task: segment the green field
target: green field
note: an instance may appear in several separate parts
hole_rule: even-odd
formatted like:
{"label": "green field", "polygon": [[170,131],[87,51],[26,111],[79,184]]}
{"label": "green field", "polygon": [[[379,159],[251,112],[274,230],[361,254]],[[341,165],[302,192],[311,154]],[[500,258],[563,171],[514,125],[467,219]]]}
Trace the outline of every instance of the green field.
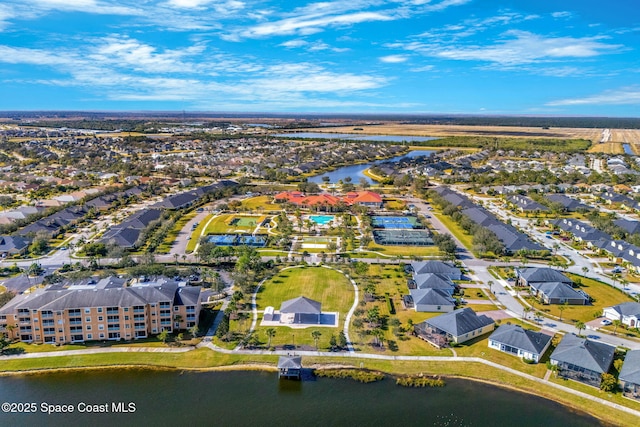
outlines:
{"label": "green field", "polygon": [[352,285],[344,275],[334,270],[321,267],[303,267],[284,270],[263,284],[257,295],[256,302],[259,310],[263,310],[268,306],[272,306],[278,309],[283,301],[302,296],[318,301],[322,303],[322,311],[336,311],[341,313],[341,323],[353,303],[354,291]]}
{"label": "green field", "polygon": [[[257,224],[258,224],[266,218],[265,216],[245,216],[233,214],[221,214],[214,218],[206,227],[204,235],[213,234],[223,234],[240,232],[245,233],[249,233],[254,231]],[[236,219],[238,223],[231,223]],[[208,217],[204,222],[209,221]]]}
{"label": "green field", "polygon": [[273,198],[270,196],[259,196],[246,199],[242,201],[242,209],[248,211],[256,210],[259,211],[278,211],[282,210],[281,205],[271,203]]}

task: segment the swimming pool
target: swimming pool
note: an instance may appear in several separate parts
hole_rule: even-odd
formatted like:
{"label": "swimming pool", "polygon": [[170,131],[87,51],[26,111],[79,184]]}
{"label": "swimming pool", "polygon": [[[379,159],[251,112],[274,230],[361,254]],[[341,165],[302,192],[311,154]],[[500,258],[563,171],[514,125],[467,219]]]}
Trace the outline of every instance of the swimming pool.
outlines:
{"label": "swimming pool", "polygon": [[310,218],[309,219],[319,225],[325,225],[330,222],[334,220],[335,216],[331,215],[312,215],[308,217]]}

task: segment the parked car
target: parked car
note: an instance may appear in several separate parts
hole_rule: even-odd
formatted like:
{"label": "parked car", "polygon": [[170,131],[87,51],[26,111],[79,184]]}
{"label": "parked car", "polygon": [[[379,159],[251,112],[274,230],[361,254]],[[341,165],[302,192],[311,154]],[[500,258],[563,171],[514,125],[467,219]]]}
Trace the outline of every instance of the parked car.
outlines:
{"label": "parked car", "polygon": [[601,322],[601,324],[605,326],[613,324],[612,323],[612,321],[608,319],[603,319]]}

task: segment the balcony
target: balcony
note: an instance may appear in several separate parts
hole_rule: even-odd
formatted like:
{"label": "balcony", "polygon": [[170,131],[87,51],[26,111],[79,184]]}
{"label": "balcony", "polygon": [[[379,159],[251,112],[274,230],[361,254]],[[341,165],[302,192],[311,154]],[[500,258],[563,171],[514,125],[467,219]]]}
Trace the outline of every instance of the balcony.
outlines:
{"label": "balcony", "polygon": [[143,313],[145,312],[144,308],[134,308],[133,312],[136,313]]}
{"label": "balcony", "polygon": [[118,325],[113,325],[108,327],[108,331],[118,331],[120,330],[120,326]]}
{"label": "balcony", "polygon": [[106,309],[106,314],[109,315],[117,315],[119,314],[119,310],[115,309],[108,309],[107,311]]}
{"label": "balcony", "polygon": [[82,325],[82,321],[80,320],[72,320],[74,321],[69,321],[69,325]]}

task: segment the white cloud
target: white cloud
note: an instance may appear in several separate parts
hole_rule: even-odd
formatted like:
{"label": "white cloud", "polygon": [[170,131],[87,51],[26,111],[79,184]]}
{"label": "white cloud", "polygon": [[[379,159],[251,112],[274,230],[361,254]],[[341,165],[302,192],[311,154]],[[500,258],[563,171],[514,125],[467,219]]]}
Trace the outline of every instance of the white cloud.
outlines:
{"label": "white cloud", "polygon": [[553,15],[551,16],[557,19],[558,18],[570,18],[572,15],[572,13],[568,11],[560,11],[558,12],[554,12],[550,15]]}
{"label": "white cloud", "polygon": [[122,6],[115,2],[92,0],[30,0],[26,3],[30,6],[44,11],[51,10],[82,12],[93,14],[128,15],[141,15],[142,13],[140,9],[133,7]]}
{"label": "white cloud", "polygon": [[614,90],[606,91],[600,94],[579,98],[565,99],[553,101],[546,104],[548,106],[564,106],[587,105],[600,105],[604,104],[613,105],[624,105],[635,104],[640,105],[640,86],[633,86]]}
{"label": "white cloud", "polygon": [[405,62],[410,58],[406,55],[387,55],[389,56],[384,56],[379,58],[380,61],[386,63],[400,63]]}
{"label": "white cloud", "polygon": [[419,42],[399,43],[388,46],[393,47],[402,47],[407,50],[420,52],[427,55],[454,60],[477,61],[491,62],[507,66],[574,58],[587,58],[620,51],[623,45],[603,43],[603,37],[585,37],[581,38],[569,37],[548,37],[524,31],[511,30],[505,33],[506,38],[492,45],[484,46],[479,45],[461,46],[454,44],[435,45]]}
{"label": "white cloud", "polygon": [[363,22],[378,21],[388,21],[394,19],[390,16],[376,12],[357,12],[338,15],[310,16],[302,16],[282,19],[282,20],[260,24],[241,31],[235,34],[236,38],[259,38],[280,35],[287,35],[296,34],[307,35],[321,31],[326,27],[334,27],[347,26]]}
{"label": "white cloud", "polygon": [[420,67],[415,67],[408,70],[411,72],[427,72],[432,71],[436,68],[435,67],[434,65],[427,65]]}
{"label": "white cloud", "polygon": [[183,59],[187,57],[194,57],[202,53],[205,49],[205,45],[197,45],[181,50],[167,50],[161,53],[154,47],[126,37],[113,36],[102,39],[92,55],[88,56],[99,63],[108,64],[112,66],[129,68],[133,70],[148,73],[193,73],[201,66],[191,62],[184,62]]}

